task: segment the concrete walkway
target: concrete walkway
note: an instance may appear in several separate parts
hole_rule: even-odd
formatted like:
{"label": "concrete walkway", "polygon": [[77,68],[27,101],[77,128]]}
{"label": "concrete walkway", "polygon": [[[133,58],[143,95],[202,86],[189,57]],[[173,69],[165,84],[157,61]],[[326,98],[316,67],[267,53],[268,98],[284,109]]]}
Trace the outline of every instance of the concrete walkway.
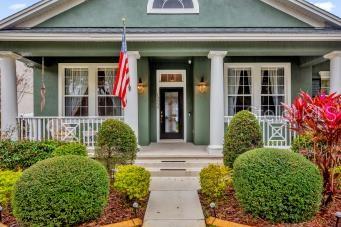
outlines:
{"label": "concrete walkway", "polygon": [[152,177],[151,192],[144,221],[144,227],[205,227],[204,216],[197,192],[199,188],[198,178],[194,177]]}

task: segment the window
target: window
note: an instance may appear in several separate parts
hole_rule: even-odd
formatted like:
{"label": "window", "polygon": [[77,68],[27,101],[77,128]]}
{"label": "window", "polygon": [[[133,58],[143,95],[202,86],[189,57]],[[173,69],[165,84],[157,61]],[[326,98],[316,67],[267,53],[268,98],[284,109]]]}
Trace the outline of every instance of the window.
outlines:
{"label": "window", "polygon": [[104,63],[100,64],[90,63],[70,63],[68,64],[59,64],[59,93],[61,98],[59,100],[59,115],[62,116],[74,117],[85,116],[122,116],[123,114],[119,98],[112,95],[113,86],[118,66],[115,64]]}
{"label": "window", "polygon": [[261,114],[264,116],[279,116],[283,114],[284,108],[282,104],[285,100],[285,85],[284,72],[284,68],[280,67],[281,68],[262,68],[261,71]]}
{"label": "window", "polygon": [[328,71],[323,71],[319,72],[321,79],[321,89],[320,91],[325,93],[328,94],[330,93],[330,72]]}
{"label": "window", "polygon": [[282,107],[282,103],[290,104],[291,97],[290,93],[291,69],[290,63],[233,63],[229,64],[225,64],[225,114],[228,116],[232,116],[243,110],[250,110],[258,116],[279,116],[283,114],[284,108]]}
{"label": "window", "polygon": [[228,114],[231,116],[242,110],[250,110],[252,103],[252,86],[251,69],[233,68],[228,69],[227,91],[228,89]]}
{"label": "window", "polygon": [[122,114],[121,103],[119,98],[112,95],[112,93],[114,81],[116,74],[117,69],[115,68],[99,68],[97,74],[98,74],[97,85],[98,108],[98,115],[101,116],[121,116]]}
{"label": "window", "polygon": [[183,75],[181,74],[161,74],[161,82],[167,82],[171,83],[174,82],[172,83],[177,82],[183,82]]}
{"label": "window", "polygon": [[65,91],[64,95],[65,109],[65,116],[88,116],[88,99],[89,101],[88,92],[88,68],[65,68]]}
{"label": "window", "polygon": [[198,0],[148,0],[147,12],[153,14],[185,14],[189,13],[190,14],[194,14],[199,13],[199,5]]}

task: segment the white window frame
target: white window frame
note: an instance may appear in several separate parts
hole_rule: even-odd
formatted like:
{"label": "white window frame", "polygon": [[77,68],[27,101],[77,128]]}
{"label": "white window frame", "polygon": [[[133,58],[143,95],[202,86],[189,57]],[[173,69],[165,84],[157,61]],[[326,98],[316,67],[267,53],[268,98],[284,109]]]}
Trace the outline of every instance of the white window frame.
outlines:
{"label": "white window frame", "polygon": [[98,81],[98,77],[97,73],[99,68],[118,68],[118,63],[59,63],[58,66],[58,116],[65,116],[65,102],[64,98],[65,94],[65,68],[87,68],[88,70],[88,117],[94,117],[98,116],[98,96],[97,91]]}
{"label": "white window frame", "polygon": [[148,0],[147,11],[148,14],[199,14],[200,11],[199,6],[198,0],[192,0],[194,8],[190,9],[177,9],[179,8],[171,9],[157,9],[153,8],[154,0]]}
{"label": "white window frame", "polygon": [[285,86],[285,103],[291,105],[291,63],[224,63],[224,88],[225,116],[229,116],[228,113],[228,68],[242,68],[246,69],[250,68],[251,70],[252,100],[252,112],[258,116],[261,116],[261,96],[262,98],[261,89],[261,83],[262,85],[261,76],[261,72],[262,68],[284,68]]}
{"label": "white window frame", "polygon": [[[323,89],[327,89],[325,90],[330,91],[330,71],[320,71],[319,73],[321,81],[321,88],[320,93]],[[327,87],[323,87],[323,81],[327,81],[329,84],[329,86]]]}

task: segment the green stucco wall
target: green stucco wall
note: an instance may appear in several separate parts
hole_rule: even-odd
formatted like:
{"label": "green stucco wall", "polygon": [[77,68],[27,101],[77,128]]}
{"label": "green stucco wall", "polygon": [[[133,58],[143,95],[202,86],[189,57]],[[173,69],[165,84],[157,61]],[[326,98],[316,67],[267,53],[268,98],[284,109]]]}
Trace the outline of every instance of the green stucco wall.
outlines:
{"label": "green stucco wall", "polygon": [[121,18],[127,18],[127,26],[130,27],[310,27],[307,24],[258,0],[199,0],[200,10],[200,14],[192,15],[147,15],[147,4],[148,0],[93,0],[87,1],[39,25],[39,27],[119,27],[122,25]]}
{"label": "green stucco wall", "polygon": [[150,94],[149,90],[150,78],[149,63],[148,58],[143,58],[138,61],[138,78],[142,78],[141,79],[145,86],[146,86],[143,94],[139,94],[138,112],[139,116],[139,143],[142,147],[143,146],[149,145],[150,141]]}
{"label": "green stucco wall", "polygon": [[[193,139],[193,90],[192,86],[193,84],[193,80],[192,65],[188,64],[188,60],[189,58],[185,59],[171,58],[173,59],[166,58],[150,59],[150,88],[149,86],[150,94],[150,137],[152,143],[157,141],[157,127],[156,104],[156,70],[186,70],[187,82],[186,81],[187,86],[186,90],[187,100],[186,99],[187,105],[187,113],[183,113],[187,120],[187,136],[187,141],[192,143]],[[191,113],[190,116],[188,113]]]}

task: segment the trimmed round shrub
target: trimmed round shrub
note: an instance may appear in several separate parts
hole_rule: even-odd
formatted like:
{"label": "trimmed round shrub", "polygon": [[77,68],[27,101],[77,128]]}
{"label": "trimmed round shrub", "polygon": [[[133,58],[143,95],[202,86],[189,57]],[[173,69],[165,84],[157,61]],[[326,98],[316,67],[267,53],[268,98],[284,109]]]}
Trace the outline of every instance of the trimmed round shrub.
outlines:
{"label": "trimmed round shrub", "polygon": [[232,167],[235,160],[239,155],[247,151],[257,148],[263,147],[261,127],[260,127],[259,123],[254,114],[248,111],[241,111],[236,114],[232,119],[227,129],[225,134],[224,145],[224,162],[226,166]]}
{"label": "trimmed round shrub", "polygon": [[53,153],[52,152],[52,157],[60,156],[71,155],[87,156],[87,149],[85,145],[78,143],[69,143],[55,149]]}
{"label": "trimmed round shrub", "polygon": [[224,193],[228,186],[232,184],[232,179],[231,175],[232,171],[229,167],[218,165],[211,164],[207,167],[202,169],[200,173],[200,179],[201,191],[203,194],[211,199],[217,199],[221,198],[224,194]]}
{"label": "trimmed round shrub", "polygon": [[114,188],[121,193],[125,195],[130,199],[136,199],[140,200],[146,198],[149,193],[150,179],[151,175],[145,168],[137,166],[131,165],[122,165],[118,167],[114,177],[115,181],[114,182]]}
{"label": "trimmed round shrub", "polygon": [[311,134],[307,133],[306,134],[300,135],[297,136],[293,141],[291,148],[293,152],[298,153],[312,153],[313,147],[314,146],[313,141],[313,137]]}
{"label": "trimmed round shrub", "polygon": [[98,218],[101,214],[108,201],[109,189],[109,181],[107,173],[104,167],[98,162],[86,157],[69,155],[70,156],[62,156],[49,159],[39,162],[23,172],[22,176],[15,186],[12,203],[14,216],[25,225],[30,226],[69,226],[74,225]]}
{"label": "trimmed round shrub", "polygon": [[317,167],[311,162],[301,155],[285,150],[266,148],[261,148],[250,151],[243,154],[235,161],[234,166],[233,182],[237,198],[246,212],[249,212],[255,216],[269,220],[276,223],[280,222],[293,223],[297,223],[311,219],[319,209],[322,198],[323,184],[322,177]]}
{"label": "trimmed round shrub", "polygon": [[98,159],[106,161],[106,165],[109,172],[113,169],[113,165],[120,164],[131,164],[136,157],[137,149],[137,140],[133,130],[129,126],[123,122],[118,120],[114,120],[110,119],[103,122],[97,135],[97,144],[96,155]]}
{"label": "trimmed round shrub", "polygon": [[22,169],[26,169],[39,161],[49,158],[54,150],[65,143],[56,141],[44,141],[40,142],[28,141],[12,141],[6,140],[0,142],[0,169],[17,170]]}

